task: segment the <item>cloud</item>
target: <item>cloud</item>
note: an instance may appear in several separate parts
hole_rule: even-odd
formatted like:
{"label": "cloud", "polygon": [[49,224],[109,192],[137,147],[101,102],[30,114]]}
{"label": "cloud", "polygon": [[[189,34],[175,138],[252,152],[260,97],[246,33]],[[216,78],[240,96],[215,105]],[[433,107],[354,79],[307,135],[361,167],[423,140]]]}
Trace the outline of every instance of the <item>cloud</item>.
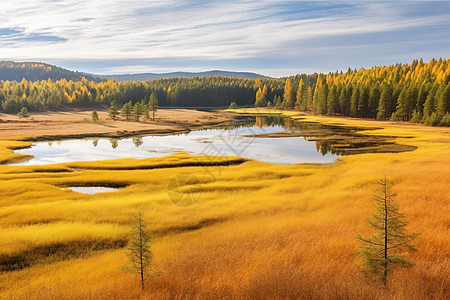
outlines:
{"label": "cloud", "polygon": [[[444,57],[450,50],[446,36],[450,30],[450,2],[406,2],[302,1],[208,1],[178,0],[154,1],[106,0],[102,1],[72,0],[51,1],[45,0],[24,0],[20,1],[4,1],[0,5],[0,17],[3,27],[0,31],[1,59],[53,61],[79,70],[76,62],[89,68],[89,61],[97,67],[85,71],[102,73],[121,69],[113,62],[122,61],[133,62],[122,65],[128,72],[138,71],[160,72],[164,70],[204,70],[208,68],[258,71],[263,70],[271,75],[295,69],[304,70],[331,71],[344,64],[344,69],[356,63],[367,66],[414,55],[437,53]],[[426,45],[434,45],[432,50]]]}

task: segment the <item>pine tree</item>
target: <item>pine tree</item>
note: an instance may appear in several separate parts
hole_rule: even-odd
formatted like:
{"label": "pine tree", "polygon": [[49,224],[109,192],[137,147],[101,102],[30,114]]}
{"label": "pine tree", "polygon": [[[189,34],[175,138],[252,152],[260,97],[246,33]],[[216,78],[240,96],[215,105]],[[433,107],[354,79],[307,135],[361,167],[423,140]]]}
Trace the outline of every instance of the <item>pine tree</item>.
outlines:
{"label": "pine tree", "polygon": [[122,108],[121,111],[122,116],[123,116],[127,119],[125,120],[129,120],[129,118],[132,114],[133,108],[132,102],[130,101],[126,103],[125,103]]}
{"label": "pine tree", "polygon": [[136,121],[139,122],[140,117],[144,114],[144,110],[141,103],[140,102],[136,102],[134,106],[132,111],[132,115],[134,116]]}
{"label": "pine tree", "polygon": [[232,101],[234,102],[231,102],[228,108],[231,109],[236,109],[237,107],[237,106],[236,102]]}
{"label": "pine tree", "polygon": [[404,215],[399,212],[399,206],[394,203],[395,193],[392,193],[392,183],[384,177],[377,183],[379,184],[378,193],[374,195],[376,212],[371,217],[367,219],[368,225],[379,233],[368,238],[364,238],[358,235],[357,238],[361,243],[359,251],[365,265],[371,275],[380,280],[386,285],[388,275],[396,265],[404,267],[408,267],[413,265],[407,260],[407,250],[416,251],[411,242],[416,238],[418,234],[408,234],[405,228],[407,224],[404,220]]}
{"label": "pine tree", "polygon": [[17,115],[20,117],[18,118],[26,118],[30,117],[28,110],[26,107],[22,107],[22,108]]}
{"label": "pine tree", "polygon": [[148,106],[149,110],[152,111],[152,120],[155,120],[155,114],[158,108],[158,101],[157,96],[155,92],[152,92],[149,99]]}
{"label": "pine tree", "polygon": [[450,85],[447,85],[440,95],[437,101],[437,106],[436,111],[438,115],[442,117],[443,116],[448,112],[450,112]]}
{"label": "pine tree", "polygon": [[111,101],[110,107],[108,111],[108,114],[115,122],[118,118],[119,111],[116,100],[112,100],[114,101]]}
{"label": "pine tree", "polygon": [[150,278],[161,275],[161,271],[151,268],[151,264],[153,259],[153,255],[151,251],[151,237],[150,233],[146,229],[146,224],[142,217],[140,211],[133,225],[132,230],[132,234],[129,242],[127,247],[128,253],[127,253],[131,264],[123,269],[131,273],[135,273],[139,274],[141,283],[142,289],[144,289],[144,279]]}
{"label": "pine tree", "polygon": [[350,111],[350,116],[353,117],[358,117],[358,109],[360,98],[360,88],[359,86],[355,86],[353,89],[353,92],[351,96]]}
{"label": "pine tree", "polygon": [[337,114],[339,106],[339,98],[337,93],[337,89],[336,85],[333,85],[330,90],[328,95],[327,104],[327,115],[332,116]]}
{"label": "pine tree", "polygon": [[93,122],[95,122],[99,120],[99,117],[97,111],[93,111],[92,114],[92,118]]}
{"label": "pine tree", "polygon": [[390,118],[392,111],[392,101],[393,103],[392,91],[390,87],[388,86],[384,86],[380,97],[377,116],[377,119],[386,120]]}

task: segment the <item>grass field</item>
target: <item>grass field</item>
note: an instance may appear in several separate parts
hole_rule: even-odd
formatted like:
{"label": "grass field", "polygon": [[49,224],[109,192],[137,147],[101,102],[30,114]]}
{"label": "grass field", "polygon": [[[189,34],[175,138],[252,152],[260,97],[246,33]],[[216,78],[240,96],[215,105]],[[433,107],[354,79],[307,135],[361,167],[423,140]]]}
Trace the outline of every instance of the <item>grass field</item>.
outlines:
{"label": "grass field", "polygon": [[[365,134],[391,136],[397,143],[418,147],[413,152],[360,154],[342,157],[333,165],[300,164],[290,165],[274,165],[253,161],[242,162],[237,158],[194,157],[181,153],[162,158],[139,160],[129,159],[101,162],[86,162],[41,166],[0,166],[0,299],[295,299],[449,299],[450,293],[450,129],[398,123],[309,116],[292,116],[310,121],[366,128]],[[377,180],[385,175],[392,180],[401,212],[407,216],[409,231],[421,233],[414,243],[419,251],[410,255],[415,267],[394,272],[390,278],[387,289],[364,278],[359,271],[361,264],[357,253],[356,234],[367,235],[371,233],[364,220],[373,212],[372,196],[377,186]],[[154,264],[163,271],[163,276],[147,281],[145,291],[141,291],[137,276],[122,272],[121,268],[128,263],[124,248],[130,235],[130,221],[141,210],[153,235]],[[65,187],[75,185],[102,185],[123,187],[117,192],[89,195],[75,193]],[[21,159],[9,149],[26,146],[27,142],[4,140],[0,142],[0,161],[4,162]],[[167,184],[182,173],[191,176],[189,184],[174,190]],[[193,206],[181,207],[173,204],[173,195],[195,199]],[[220,166],[204,166],[211,161],[220,162]]]}

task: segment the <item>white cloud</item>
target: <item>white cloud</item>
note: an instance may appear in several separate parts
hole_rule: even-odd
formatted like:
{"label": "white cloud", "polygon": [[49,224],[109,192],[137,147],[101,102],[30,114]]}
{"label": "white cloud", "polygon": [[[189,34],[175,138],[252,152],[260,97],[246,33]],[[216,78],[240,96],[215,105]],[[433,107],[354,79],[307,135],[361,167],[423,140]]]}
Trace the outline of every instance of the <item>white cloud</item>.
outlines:
{"label": "white cloud", "polygon": [[[309,6],[299,1],[213,1],[125,1],[107,0],[103,1],[71,0],[52,1],[44,0],[31,0],[17,1],[1,1],[0,10],[1,28],[20,28],[28,38],[19,39],[8,36],[0,36],[0,59],[29,60],[104,60],[194,58],[198,61],[219,61],[237,59],[249,59],[260,57],[301,55],[315,48],[305,45],[308,40],[319,39],[325,41],[331,37],[382,32],[390,33],[397,30],[442,24],[449,25],[449,15],[414,16],[402,14],[404,10],[401,5],[384,2],[377,3],[365,2],[360,3],[350,2],[352,7],[346,9],[336,8],[328,13],[321,13],[320,9],[309,12]],[[291,7],[305,7],[305,12],[296,13],[282,7],[287,4]],[[54,37],[56,40],[42,39],[32,38],[40,35]],[[143,65],[137,62],[135,70],[142,71]],[[326,10],[326,4],[319,2],[315,5]],[[332,2],[328,5],[345,4],[345,2]],[[132,66],[128,66],[127,71],[133,72]]]}

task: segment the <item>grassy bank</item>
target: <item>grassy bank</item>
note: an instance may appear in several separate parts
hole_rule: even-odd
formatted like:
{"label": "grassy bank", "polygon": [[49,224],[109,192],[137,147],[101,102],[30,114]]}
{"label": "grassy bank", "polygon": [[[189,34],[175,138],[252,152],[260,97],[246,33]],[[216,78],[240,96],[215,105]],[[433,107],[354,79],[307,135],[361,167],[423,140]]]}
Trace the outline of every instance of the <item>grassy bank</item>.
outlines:
{"label": "grassy bank", "polygon": [[[274,165],[253,161],[205,166],[205,162],[217,161],[224,162],[223,158],[201,156],[195,157],[180,153],[163,158],[140,160],[125,159],[105,162],[74,163],[45,166],[0,166],[0,265],[11,267],[0,275],[0,299],[160,299],[250,298],[355,299],[446,299],[450,293],[450,242],[448,238],[450,234],[450,129],[398,123],[305,116],[292,116],[315,122],[365,128],[364,134],[390,136],[398,143],[418,148],[411,152],[361,154],[342,157],[333,165],[300,164],[292,165]],[[421,232],[415,243],[419,251],[410,257],[416,265],[412,269],[394,272],[386,289],[363,278],[359,272],[360,262],[355,252],[357,246],[355,235],[371,233],[364,221],[373,211],[372,195],[378,179],[385,175],[393,180],[401,210],[407,216],[410,232]],[[146,292],[141,292],[135,276],[120,271],[127,261],[123,245],[128,238],[130,221],[141,210],[154,236],[155,264],[164,271],[163,275],[147,283]],[[118,192],[90,195],[76,193],[64,187],[74,185],[96,185],[123,186]],[[0,159],[6,161],[15,157],[8,148],[23,146],[22,142],[2,141],[0,145]],[[174,188],[169,183],[182,174],[187,174],[192,178],[187,185]],[[193,205],[182,207],[174,204],[179,197],[191,199]],[[225,161],[235,161],[239,158],[229,158]]]}

